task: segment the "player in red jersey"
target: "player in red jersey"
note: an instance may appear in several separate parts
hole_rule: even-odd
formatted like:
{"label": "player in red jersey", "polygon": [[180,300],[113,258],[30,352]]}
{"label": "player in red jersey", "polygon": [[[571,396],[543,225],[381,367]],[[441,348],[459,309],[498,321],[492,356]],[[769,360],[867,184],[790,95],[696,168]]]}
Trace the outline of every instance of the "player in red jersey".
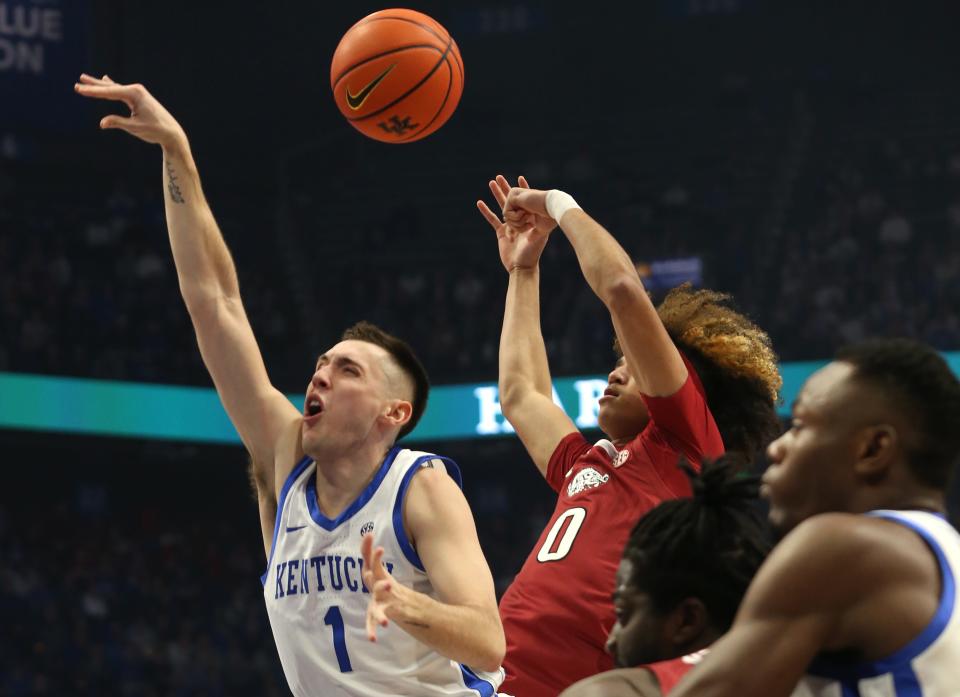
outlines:
{"label": "player in red jersey", "polygon": [[699,477],[688,468],[693,490],[693,497],[664,502],[642,517],[632,532],[618,570],[613,598],[617,621],[610,632],[607,647],[618,668],[578,682],[563,692],[561,697],[660,697],[669,693],[682,677],[703,658],[710,645],[730,628],[743,596],[770,549],[769,529],[757,504],[759,477],[737,477],[738,460],[728,454],[714,463],[706,463]]}
{"label": "player in red jersey", "polygon": [[[640,516],[664,500],[689,494],[689,484],[676,465],[681,454],[696,466],[704,456],[717,456],[727,449],[753,454],[778,431],[774,404],[781,382],[768,336],[746,318],[726,306],[724,294],[682,287],[671,292],[658,309],[653,306],[629,257],[612,236],[561,192],[529,190],[521,177],[521,187],[511,189],[502,175],[489,185],[506,218],[502,221],[481,200],[477,206],[497,233],[501,260],[510,275],[500,347],[499,381],[501,408],[548,484],[559,494],[556,509],[530,556],[501,601],[500,609],[508,643],[504,692],[524,697],[553,697],[572,683],[613,666],[603,647],[615,617],[609,593],[628,534]],[[557,222],[576,253],[587,282],[609,310],[622,356],[609,375],[609,386],[599,404],[599,425],[608,437],[591,446],[552,398],[552,385],[539,317],[539,256]]]}

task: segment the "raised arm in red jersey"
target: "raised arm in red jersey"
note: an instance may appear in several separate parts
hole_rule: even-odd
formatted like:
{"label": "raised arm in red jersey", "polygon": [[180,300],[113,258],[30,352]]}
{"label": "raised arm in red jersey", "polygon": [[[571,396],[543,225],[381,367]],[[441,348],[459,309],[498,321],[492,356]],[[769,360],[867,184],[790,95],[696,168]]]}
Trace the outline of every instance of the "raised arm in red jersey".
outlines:
{"label": "raised arm in red jersey", "polygon": [[[503,415],[513,427],[539,471],[545,475],[548,460],[559,442],[568,434],[576,431],[576,427],[564,411],[552,399],[552,384],[545,345],[540,326],[539,258],[556,223],[545,217],[535,218],[531,227],[522,234],[502,221],[483,201],[477,201],[479,210],[496,233],[501,261],[509,276],[499,353],[499,397]],[[502,175],[489,182],[489,187],[500,207],[504,206],[510,187]],[[527,187],[526,179],[519,177],[520,187]]]}
{"label": "raised arm in red jersey", "polygon": [[555,220],[574,248],[585,279],[609,311],[621,349],[641,393],[652,396],[668,396],[674,394],[683,384],[687,376],[687,368],[658,314],[629,255],[610,233],[580,208],[568,194],[555,190],[547,191],[513,187],[508,194],[503,216],[509,224],[522,226],[525,221],[546,217]]}

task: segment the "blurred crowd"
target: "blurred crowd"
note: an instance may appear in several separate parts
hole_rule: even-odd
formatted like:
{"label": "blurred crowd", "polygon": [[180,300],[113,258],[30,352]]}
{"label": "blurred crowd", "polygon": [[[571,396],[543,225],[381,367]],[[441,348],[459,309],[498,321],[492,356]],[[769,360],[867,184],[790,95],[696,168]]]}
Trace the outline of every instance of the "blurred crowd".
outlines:
{"label": "blurred crowd", "polygon": [[[839,344],[878,334],[916,336],[944,350],[960,348],[960,133],[948,126],[955,106],[946,96],[928,95],[923,99],[890,98],[901,110],[851,109],[835,98],[816,108],[805,101],[787,112],[748,100],[733,108],[728,101],[706,116],[690,124],[680,138],[722,139],[724,119],[753,119],[756,152],[744,154],[740,140],[728,143],[738,154],[735,163],[721,157],[708,167],[696,167],[694,155],[682,166],[666,166],[680,157],[672,147],[647,148],[643,168],[629,147],[578,151],[553,161],[540,157],[526,168],[532,180],[567,188],[619,238],[638,262],[693,256],[703,261],[703,284],[733,293],[738,304],[773,335],[775,348],[784,360],[827,358]],[[284,389],[299,390],[314,356],[356,320],[369,319],[412,341],[436,383],[494,379],[506,277],[498,261],[493,234],[471,205],[486,192],[479,165],[461,176],[471,189],[458,201],[403,200],[361,210],[347,231],[304,180],[285,201],[221,196],[214,208],[237,260],[244,300],[273,378]],[[110,185],[62,183],[72,194],[56,199],[37,196],[52,176],[7,153],[0,161],[0,336],[0,370],[209,385],[179,293],[165,233],[159,187],[119,181]],[[543,329],[555,375],[605,371],[613,360],[608,318],[584,283],[569,245],[556,235],[543,258]],[[797,136],[794,122],[805,118],[817,123],[797,162],[783,164]],[[259,232],[288,224],[287,244],[302,261],[293,267],[278,237]],[[785,178],[786,202],[773,201],[768,179]],[[347,158],[344,164],[363,191],[365,173]],[[914,123],[927,110],[942,115],[932,123]],[[443,230],[437,231],[436,206],[444,206]],[[292,212],[285,218],[274,213],[282,204]],[[770,208],[784,207],[771,224]]]}
{"label": "blurred crowd", "polygon": [[[0,337],[0,370],[140,381],[209,384],[197,349],[189,319],[181,301],[165,231],[162,199],[118,181],[110,185],[82,179],[82,171],[52,171],[12,158],[0,162]],[[245,289],[245,303],[266,354],[271,356],[282,379],[290,326],[287,312],[269,266],[270,249],[258,249],[255,263],[238,264]],[[241,221],[254,230],[265,213],[248,212],[240,199],[225,207],[222,223],[228,231]],[[239,259],[245,258],[243,241],[232,246]],[[51,197],[50,190],[64,194]]]}
{"label": "blurred crowd", "polygon": [[[649,110],[637,141],[615,140],[566,151],[546,141],[524,169],[533,183],[565,188],[617,236],[638,262],[695,257],[702,261],[702,284],[733,293],[738,305],[769,331],[782,360],[828,358],[838,345],[873,335],[916,336],[943,350],[960,350],[960,159],[960,108],[951,95],[887,95],[873,103],[839,95],[755,100],[743,80],[732,80],[716,103],[684,121],[685,108]],[[122,505],[123,489],[78,484],[65,500],[48,499],[41,524],[31,525],[29,509],[0,507],[1,694],[246,695],[286,694],[255,575],[264,566],[253,506],[220,502],[212,510],[168,511],[164,503]],[[377,197],[378,207],[365,200],[379,178],[348,152],[340,160],[351,186],[330,192],[344,205],[324,206],[310,182],[291,166],[292,185],[259,199],[219,192],[210,198],[236,260],[245,304],[272,378],[283,390],[300,391],[316,355],[352,323],[367,318],[411,341],[437,384],[495,379],[506,275],[499,262],[493,233],[472,206],[496,164],[455,162],[441,175],[425,160],[419,176],[462,181],[464,197],[454,200]],[[9,137],[0,140],[0,370],[209,386],[179,292],[166,237],[159,181],[112,180],[37,167]],[[551,497],[514,440],[470,445],[470,462],[500,462],[501,470],[466,469],[467,491],[500,594],[524,560],[551,509]],[[554,375],[605,372],[613,362],[609,317],[586,286],[570,246],[556,234],[542,260],[542,324]],[[182,466],[203,466],[197,455]],[[204,170],[209,182],[224,173]]]}
{"label": "blurred crowd", "polygon": [[12,515],[4,515],[0,527],[2,567],[0,574],[0,610],[4,616],[0,693],[14,697],[33,695],[282,695],[285,685],[270,638],[270,632],[251,570],[264,565],[255,535],[237,536],[235,521],[167,512],[148,509],[136,513],[102,510],[98,516],[63,506],[46,508],[42,526],[16,525]]}
{"label": "blurred crowd", "polygon": [[[6,501],[0,507],[0,693],[6,697],[45,695],[88,695],[250,697],[288,694],[265,611],[259,577],[265,562],[254,499],[244,488],[243,462],[233,449],[166,449],[154,446],[139,453],[104,451],[95,441],[79,440],[68,448],[77,456],[58,463],[69,468],[47,485],[42,471],[25,474],[25,489],[44,489],[43,503]],[[533,546],[553,505],[549,492],[516,444],[499,442],[448,445],[440,451],[455,457],[463,470],[465,490],[478,523],[482,546],[493,570],[499,598]],[[118,462],[136,462],[137,471],[116,467]]]}
{"label": "blurred crowd", "polygon": [[945,351],[960,348],[960,145],[958,102],[951,94],[897,94],[878,105],[857,100],[831,102],[819,117],[824,122],[816,131],[803,173],[797,182],[791,210],[782,229],[760,245],[735,292],[751,305],[756,315],[773,336],[776,347],[784,358],[813,359],[830,355],[837,345],[879,335],[915,337]]}

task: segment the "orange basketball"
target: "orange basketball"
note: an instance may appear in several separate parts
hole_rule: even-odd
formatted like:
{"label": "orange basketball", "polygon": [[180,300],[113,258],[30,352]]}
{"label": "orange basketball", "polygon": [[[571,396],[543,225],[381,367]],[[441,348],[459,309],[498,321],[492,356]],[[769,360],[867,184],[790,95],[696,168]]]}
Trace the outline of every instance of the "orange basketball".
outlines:
{"label": "orange basketball", "polygon": [[373,139],[393,143],[412,142],[433,133],[449,119],[460,100],[464,82],[463,64],[457,45],[445,28],[427,15],[408,9],[389,9],[373,13],[353,25],[346,33],[335,50],[331,67],[331,85],[337,107],[353,127]]}

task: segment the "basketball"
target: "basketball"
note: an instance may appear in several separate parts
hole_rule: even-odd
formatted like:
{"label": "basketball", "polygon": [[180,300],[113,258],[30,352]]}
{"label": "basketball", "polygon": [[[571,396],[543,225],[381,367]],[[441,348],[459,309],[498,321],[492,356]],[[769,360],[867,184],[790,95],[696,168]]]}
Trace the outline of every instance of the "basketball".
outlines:
{"label": "basketball", "polygon": [[389,9],[373,13],[353,25],[342,38],[334,53],[331,68],[331,86],[337,107],[351,125],[368,137],[388,143],[404,143],[419,140],[436,131],[450,118],[459,103],[464,83],[463,63],[457,45],[444,27],[427,15],[408,9]]}

